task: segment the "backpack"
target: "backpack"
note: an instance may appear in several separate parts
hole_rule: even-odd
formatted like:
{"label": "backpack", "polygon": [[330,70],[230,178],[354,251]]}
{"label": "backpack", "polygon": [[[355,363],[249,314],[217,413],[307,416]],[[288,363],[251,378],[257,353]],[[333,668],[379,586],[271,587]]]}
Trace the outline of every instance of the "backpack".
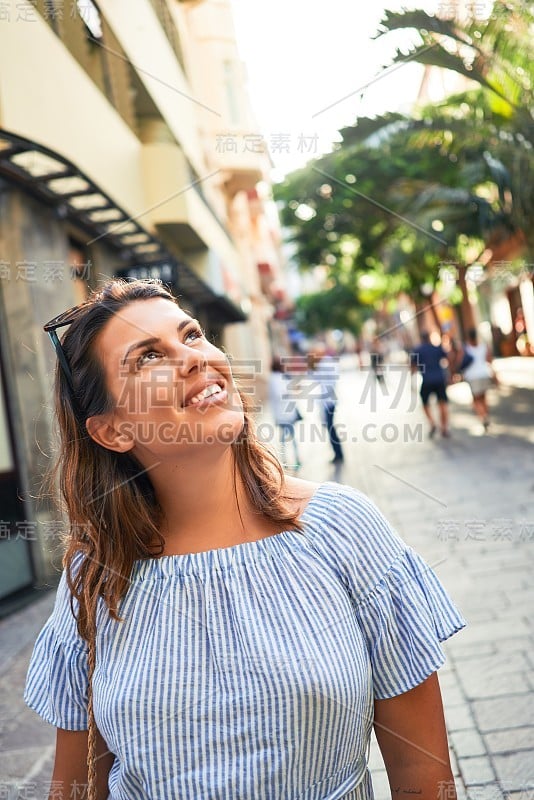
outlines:
{"label": "backpack", "polygon": [[459,366],[458,371],[461,373],[467,369],[474,361],[474,357],[470,354],[464,349],[463,354],[462,360]]}

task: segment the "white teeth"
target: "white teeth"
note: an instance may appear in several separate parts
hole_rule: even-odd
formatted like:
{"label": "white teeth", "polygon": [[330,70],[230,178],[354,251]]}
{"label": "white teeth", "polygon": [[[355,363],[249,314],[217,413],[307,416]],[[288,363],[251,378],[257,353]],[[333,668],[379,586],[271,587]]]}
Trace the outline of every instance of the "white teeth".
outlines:
{"label": "white teeth", "polygon": [[191,399],[188,404],[198,404],[202,400],[214,394],[219,393],[222,391],[220,386],[216,384],[212,384],[200,392]]}

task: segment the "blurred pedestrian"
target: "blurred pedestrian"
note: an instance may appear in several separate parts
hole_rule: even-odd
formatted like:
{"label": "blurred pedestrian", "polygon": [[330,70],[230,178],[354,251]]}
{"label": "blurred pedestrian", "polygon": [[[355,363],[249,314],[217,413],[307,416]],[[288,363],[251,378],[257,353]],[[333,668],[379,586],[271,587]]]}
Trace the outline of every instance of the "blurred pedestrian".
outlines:
{"label": "blurred pedestrian", "polygon": [[313,383],[313,396],[318,400],[321,420],[328,432],[329,439],[334,455],[331,463],[340,464],[345,460],[340,440],[334,422],[334,417],[337,404],[336,388],[339,377],[338,359],[328,355],[320,355],[316,353],[310,353],[308,360],[309,368],[309,375]]}
{"label": "blurred pedestrian", "polygon": [[447,363],[444,367],[446,385],[448,386],[460,379],[460,376],[456,374],[457,366],[461,357],[462,351],[462,347],[456,339],[450,333],[443,333],[441,340],[441,345],[447,356]]}
{"label": "blurred pedestrian", "polygon": [[492,356],[490,348],[484,343],[479,341],[476,328],[468,330],[467,341],[464,345],[464,351],[471,358],[471,362],[462,371],[463,378],[469,385],[472,395],[474,412],[481,419],[485,431],[489,430],[490,420],[486,394],[491,385],[493,376],[493,370],[491,366]]}
{"label": "blurred pedestrian", "polygon": [[513,327],[515,338],[515,344],[518,354],[523,356],[531,354],[531,348],[528,341],[526,322],[523,309],[522,307],[518,307],[515,314]]}
{"label": "blurred pedestrian", "polygon": [[[275,356],[272,361],[268,390],[270,407],[274,420],[279,432],[280,450],[283,464],[289,467],[293,466],[298,469],[301,465],[295,431],[295,423],[301,420],[302,418],[291,389],[289,376],[285,372],[283,362],[279,356]],[[287,448],[289,442],[293,446],[294,464],[290,464],[287,459]]]}
{"label": "blurred pedestrian", "polygon": [[363,369],[363,347],[361,337],[358,336],[356,339],[355,348],[355,353],[357,357],[358,367],[360,371]]}
{"label": "blurred pedestrian", "polygon": [[[70,525],[54,609],[37,637],[26,678],[25,702],[57,729],[50,797],[76,797],[82,786],[87,800],[157,800],[335,798],[373,799],[368,754],[373,724],[391,785],[399,798],[416,793],[423,800],[456,799],[437,671],[445,659],[440,643],[465,626],[463,620],[430,566],[406,545],[368,497],[347,485],[306,481],[285,474],[276,458],[257,438],[245,394],[237,387],[228,359],[158,281],[111,281],[83,303],[47,323],[57,354],[55,404],[60,436],[58,478]],[[59,340],[55,330],[69,326]]]}
{"label": "blurred pedestrian", "polygon": [[501,357],[503,355],[502,350],[502,346],[505,339],[505,335],[500,326],[492,323],[491,328],[493,348],[493,356],[497,358]]}
{"label": "blurred pedestrian", "polygon": [[443,437],[450,437],[449,426],[448,401],[446,386],[447,375],[446,368],[448,361],[447,354],[441,344],[437,345],[432,343],[429,332],[425,330],[421,332],[421,344],[413,349],[411,356],[411,370],[413,374],[419,371],[422,377],[420,392],[424,412],[430,424],[429,435],[431,439],[435,435],[437,427],[430,405],[430,396],[435,395],[438,403],[441,432]]}
{"label": "blurred pedestrian", "polygon": [[370,364],[373,372],[378,383],[382,383],[385,381],[384,374],[384,347],[379,337],[375,337],[371,346],[370,355]]}

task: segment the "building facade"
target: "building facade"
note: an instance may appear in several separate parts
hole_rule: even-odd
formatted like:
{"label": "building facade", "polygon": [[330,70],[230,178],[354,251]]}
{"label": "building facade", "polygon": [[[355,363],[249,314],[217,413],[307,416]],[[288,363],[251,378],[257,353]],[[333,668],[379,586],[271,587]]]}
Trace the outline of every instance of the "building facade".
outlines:
{"label": "building facade", "polygon": [[258,265],[268,262],[271,275],[282,275],[276,222],[269,209],[269,158],[254,122],[234,35],[230,3],[225,0],[112,0],[63,2],[2,3],[0,39],[0,613],[22,599],[30,586],[46,584],[56,572],[58,535],[64,526],[51,499],[43,494],[43,478],[55,453],[51,395],[55,356],[42,326],[48,319],[83,300],[90,290],[110,276],[158,277],[171,286],[185,308],[198,318],[211,338],[241,363],[260,399],[270,352],[270,321],[274,308]]}

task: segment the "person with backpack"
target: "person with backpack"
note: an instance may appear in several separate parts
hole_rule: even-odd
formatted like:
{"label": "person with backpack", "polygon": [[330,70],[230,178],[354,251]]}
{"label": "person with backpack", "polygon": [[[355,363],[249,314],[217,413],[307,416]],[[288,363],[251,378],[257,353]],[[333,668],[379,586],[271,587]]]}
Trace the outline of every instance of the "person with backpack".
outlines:
{"label": "person with backpack", "polygon": [[473,408],[476,415],[481,419],[485,431],[488,431],[490,423],[486,394],[492,383],[493,373],[491,366],[492,357],[491,352],[485,343],[479,342],[476,328],[471,328],[467,335],[467,341],[464,345],[464,355],[460,370],[464,379],[469,385],[473,399]]}

